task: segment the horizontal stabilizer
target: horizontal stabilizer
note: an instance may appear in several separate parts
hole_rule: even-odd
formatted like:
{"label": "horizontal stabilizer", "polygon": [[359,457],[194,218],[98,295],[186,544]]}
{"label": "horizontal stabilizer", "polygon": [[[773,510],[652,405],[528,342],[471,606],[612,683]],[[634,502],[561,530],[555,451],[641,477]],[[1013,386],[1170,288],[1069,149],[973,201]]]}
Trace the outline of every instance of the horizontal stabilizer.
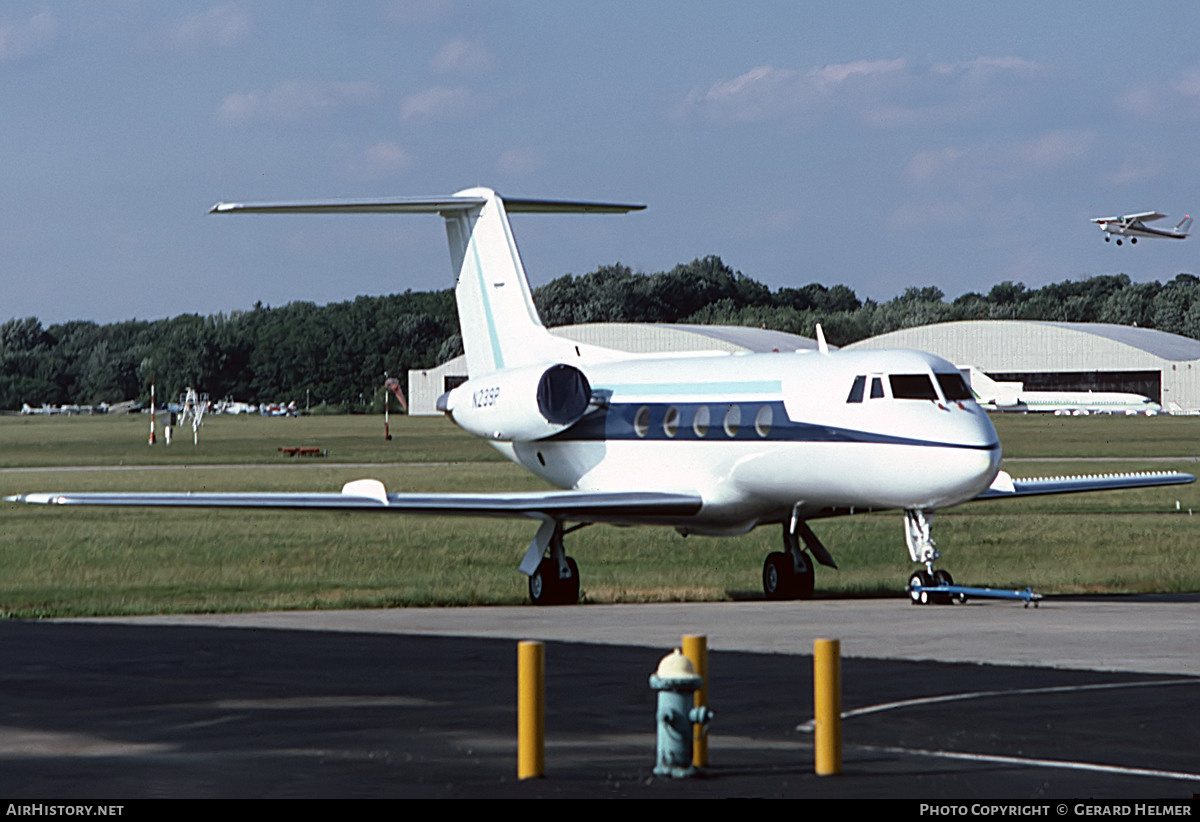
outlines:
{"label": "horizontal stabilizer", "polygon": [[1195,481],[1194,475],[1178,472],[1154,472],[1056,477],[1014,479],[1002,470],[988,489],[974,499],[978,500],[1054,494],[1187,484]]}
{"label": "horizontal stabilizer", "polygon": [[[211,208],[209,213],[217,214],[232,213],[314,213],[325,214],[348,213],[430,213],[443,214],[467,211],[481,207],[488,201],[485,197],[455,195],[442,197],[405,197],[397,198],[298,202],[218,203]],[[645,205],[536,199],[502,199],[507,213],[607,213],[616,214],[645,209]]]}

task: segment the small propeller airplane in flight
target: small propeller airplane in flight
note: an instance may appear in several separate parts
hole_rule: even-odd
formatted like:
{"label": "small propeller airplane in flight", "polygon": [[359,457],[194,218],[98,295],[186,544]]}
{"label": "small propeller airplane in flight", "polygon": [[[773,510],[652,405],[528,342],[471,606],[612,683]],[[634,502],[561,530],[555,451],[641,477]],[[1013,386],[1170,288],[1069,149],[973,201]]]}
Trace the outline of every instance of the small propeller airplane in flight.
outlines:
{"label": "small propeller airplane in flight", "polygon": [[783,550],[769,553],[763,567],[763,591],[771,600],[812,597],[815,562],[836,568],[832,556],[807,523],[824,518],[885,509],[901,510],[910,558],[925,567],[909,577],[913,603],[930,601],[920,589],[953,583],[948,573],[933,566],[939,556],[929,526],[934,511],[972,500],[1189,483],[1194,476],[1173,472],[1020,480],[1001,471],[1001,447],[994,427],[953,364],[918,351],[831,351],[818,325],[816,350],[755,354],[702,353],[637,355],[568,341],[549,332],[539,319],[507,215],[522,212],[626,213],[642,205],[502,198],[490,189],[472,188],[450,196],[308,203],[217,204],[212,213],[432,213],[445,218],[469,379],[440,397],[437,408],[521,466],[562,490],[518,493],[389,493],[373,478],[348,482],[339,493],[30,493],[8,498],[17,502],[69,505],[116,505],[344,510],[530,519],[539,525],[518,569],[529,577],[529,596],[535,604],[577,603],[580,592],[580,569],[564,548],[564,535],[592,523],[670,526],[683,535],[740,535],[762,525],[781,526]]}
{"label": "small propeller airplane in flight", "polygon": [[1105,235],[1105,241],[1109,243],[1112,235],[1118,235],[1116,242],[1118,246],[1122,245],[1122,237],[1128,237],[1131,244],[1136,244],[1139,238],[1186,239],[1193,219],[1187,215],[1172,229],[1151,228],[1145,224],[1163,219],[1168,215],[1157,212],[1145,212],[1120,216],[1092,218],[1091,222],[1098,224]]}

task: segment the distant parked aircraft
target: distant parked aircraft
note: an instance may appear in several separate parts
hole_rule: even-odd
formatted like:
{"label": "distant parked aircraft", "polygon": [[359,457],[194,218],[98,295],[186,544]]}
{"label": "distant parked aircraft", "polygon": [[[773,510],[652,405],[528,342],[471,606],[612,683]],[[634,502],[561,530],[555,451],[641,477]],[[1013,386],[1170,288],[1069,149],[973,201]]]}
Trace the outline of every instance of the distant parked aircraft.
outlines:
{"label": "distant parked aircraft", "polygon": [[961,369],[978,403],[988,410],[999,411],[1050,412],[1058,414],[1090,414],[1095,413],[1152,415],[1161,411],[1161,406],[1149,398],[1135,393],[1118,392],[1068,391],[1025,391],[1023,382],[996,382],[975,367]]}
{"label": "distant parked aircraft", "polygon": [[1131,244],[1136,244],[1140,237],[1153,238],[1185,239],[1193,219],[1187,215],[1172,229],[1151,228],[1145,224],[1163,219],[1168,215],[1157,212],[1144,212],[1120,216],[1092,218],[1092,222],[1098,224],[1105,234],[1105,242],[1110,241],[1112,235],[1119,235],[1116,243],[1119,247],[1122,243],[1121,237],[1129,237]]}

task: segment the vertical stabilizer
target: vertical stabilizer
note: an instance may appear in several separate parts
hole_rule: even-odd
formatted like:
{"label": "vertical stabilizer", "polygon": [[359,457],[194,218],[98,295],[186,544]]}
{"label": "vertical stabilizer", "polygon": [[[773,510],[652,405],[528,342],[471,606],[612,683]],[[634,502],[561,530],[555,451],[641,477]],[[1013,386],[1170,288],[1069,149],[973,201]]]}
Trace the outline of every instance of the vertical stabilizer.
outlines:
{"label": "vertical stabilizer", "polygon": [[456,197],[476,197],[484,200],[482,206],[444,213],[452,267],[456,280],[456,298],[469,375],[474,376],[502,369],[542,362],[555,357],[555,351],[564,341],[549,334],[540,321],[502,199],[488,189],[472,189],[456,193]]}

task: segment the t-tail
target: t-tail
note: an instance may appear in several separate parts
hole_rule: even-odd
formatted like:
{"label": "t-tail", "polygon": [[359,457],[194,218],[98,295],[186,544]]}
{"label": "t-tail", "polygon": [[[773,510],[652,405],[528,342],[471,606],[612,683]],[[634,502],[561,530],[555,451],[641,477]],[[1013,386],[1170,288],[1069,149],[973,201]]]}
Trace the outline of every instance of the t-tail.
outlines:
{"label": "t-tail", "polygon": [[1182,237],[1186,237],[1192,224],[1193,220],[1190,215],[1186,215],[1175,228],[1175,233],[1179,234]]}
{"label": "t-tail", "polygon": [[507,214],[511,213],[622,213],[643,209],[643,205],[532,199],[504,199],[488,188],[471,188],[447,197],[427,197],[285,203],[218,203],[211,213],[438,213],[445,219],[461,330],[469,375],[473,377],[499,370],[541,363],[569,361],[579,356],[575,344],[549,333],[539,318]]}

